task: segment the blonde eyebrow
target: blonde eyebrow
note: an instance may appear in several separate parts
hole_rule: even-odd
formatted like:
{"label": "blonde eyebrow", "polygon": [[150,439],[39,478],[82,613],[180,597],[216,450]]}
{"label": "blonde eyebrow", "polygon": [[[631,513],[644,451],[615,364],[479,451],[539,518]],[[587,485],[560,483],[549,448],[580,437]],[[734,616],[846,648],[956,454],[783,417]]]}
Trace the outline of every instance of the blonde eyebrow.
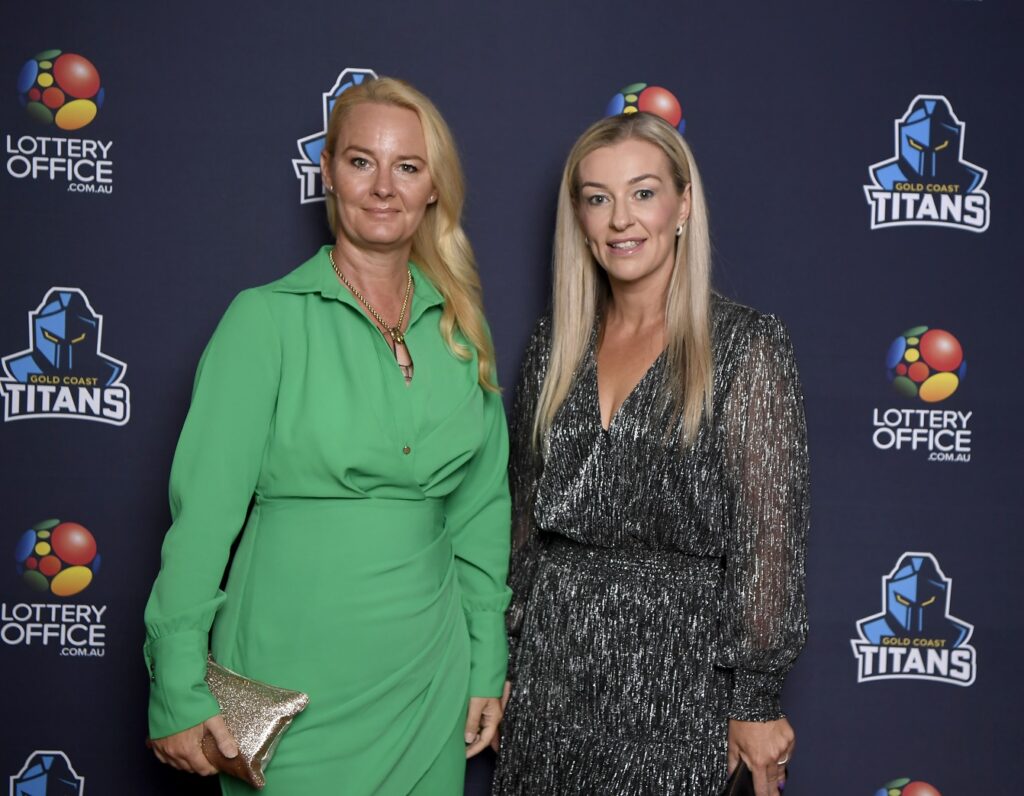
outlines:
{"label": "blonde eyebrow", "polygon": [[[350,145],[345,148],[344,152],[354,151],[369,155],[375,158],[378,156],[372,150],[356,145]],[[404,161],[411,160],[415,160],[426,163],[426,160],[422,157],[418,155],[403,155],[396,158],[396,160]]]}
{"label": "blonde eyebrow", "polygon": [[[634,177],[627,182],[631,185],[648,179],[653,179],[663,183],[663,180],[657,175],[648,173]],[[607,186],[601,183],[589,181],[580,184],[580,189],[589,187],[607,190]]]}

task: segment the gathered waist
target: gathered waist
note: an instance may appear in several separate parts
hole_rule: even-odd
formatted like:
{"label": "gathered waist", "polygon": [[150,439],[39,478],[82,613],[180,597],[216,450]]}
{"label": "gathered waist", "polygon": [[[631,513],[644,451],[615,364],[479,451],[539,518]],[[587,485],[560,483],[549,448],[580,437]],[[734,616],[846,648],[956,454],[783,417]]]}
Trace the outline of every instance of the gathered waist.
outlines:
{"label": "gathered waist", "polygon": [[273,555],[287,559],[294,556],[306,561],[311,557],[328,560],[348,573],[359,571],[368,575],[385,571],[398,571],[407,566],[423,567],[433,572],[445,572],[451,564],[452,552],[449,538],[444,526],[444,499],[401,500],[373,498],[344,499],[273,498],[260,497],[250,516],[246,533],[255,545],[257,555]]}
{"label": "gathered waist", "polygon": [[680,551],[664,549],[606,547],[584,544],[557,534],[545,534],[542,538],[543,557],[555,564],[611,573],[641,571],[646,575],[684,575],[688,578],[699,577],[703,580],[716,583],[721,580],[723,573],[722,560],[717,557],[690,554]]}
{"label": "gathered waist", "polygon": [[299,512],[332,517],[340,521],[348,517],[359,519],[372,515],[384,524],[388,522],[438,524],[443,520],[445,502],[443,498],[402,499],[374,497],[345,497],[341,498],[319,497],[283,497],[256,495],[255,504],[265,515],[280,512]]}

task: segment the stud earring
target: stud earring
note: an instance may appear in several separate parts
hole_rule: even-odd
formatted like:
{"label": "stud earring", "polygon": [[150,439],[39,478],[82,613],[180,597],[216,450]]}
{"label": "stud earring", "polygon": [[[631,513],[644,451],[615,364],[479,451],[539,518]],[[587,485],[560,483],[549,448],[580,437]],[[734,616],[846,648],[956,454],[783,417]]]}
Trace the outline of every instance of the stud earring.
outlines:
{"label": "stud earring", "polygon": [[682,235],[683,231],[683,224],[679,224],[676,228],[675,233],[676,237],[680,237]]}

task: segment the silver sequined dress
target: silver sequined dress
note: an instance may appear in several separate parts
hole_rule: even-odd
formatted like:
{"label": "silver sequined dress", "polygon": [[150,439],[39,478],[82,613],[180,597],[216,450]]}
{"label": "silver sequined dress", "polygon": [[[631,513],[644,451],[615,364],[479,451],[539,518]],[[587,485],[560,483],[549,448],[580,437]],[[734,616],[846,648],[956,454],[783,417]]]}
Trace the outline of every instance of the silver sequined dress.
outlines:
{"label": "silver sequined dress", "polygon": [[604,430],[601,426],[593,343],[538,455],[529,446],[532,420],[549,353],[550,321],[542,318],[529,344],[512,419],[512,485],[516,523],[511,582],[515,595],[509,614],[513,691],[506,715],[494,794],[576,794],[713,796],[725,783],[727,719],[770,720],[781,716],[778,697],[784,678],[805,641],[804,556],[809,513],[806,435],[801,391],[788,334],[777,319],[715,296],[712,307],[714,372],[713,417],[703,425],[692,447],[681,450],[672,409],[659,398],[665,355],[655,362]]}

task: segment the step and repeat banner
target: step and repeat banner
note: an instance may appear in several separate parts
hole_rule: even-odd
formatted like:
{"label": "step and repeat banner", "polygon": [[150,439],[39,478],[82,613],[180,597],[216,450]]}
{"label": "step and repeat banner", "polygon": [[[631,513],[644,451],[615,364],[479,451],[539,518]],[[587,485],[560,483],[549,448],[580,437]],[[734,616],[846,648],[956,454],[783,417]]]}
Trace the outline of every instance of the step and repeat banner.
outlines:
{"label": "step and repeat banner", "polygon": [[[0,497],[0,691],[3,707],[0,790],[21,796],[213,793],[217,786],[164,768],[144,749],[147,677],[142,658],[142,613],[168,522],[166,480],[200,352],[234,294],[289,272],[328,239],[318,161],[327,113],[340,91],[377,73],[407,78],[435,100],[456,133],[470,185],[466,220],[478,257],[508,399],[527,335],[547,301],[549,251],[560,166],[573,140],[596,117],[625,108],[667,107],[695,150],[709,193],[719,291],[784,319],[792,333],[804,382],[811,440],[813,522],[809,562],[810,641],[787,684],[784,702],[798,737],[787,795],[958,796],[1011,792],[1022,710],[1022,506],[1021,243],[1024,111],[1020,104],[1022,13],[1010,0],[852,0],[774,4],[670,2],[340,4],[317,1],[258,11],[246,3],[125,5],[120,3],[6,3],[0,27],[0,118],[3,288],[0,292]],[[489,761],[472,766],[466,792],[488,793]]]}

